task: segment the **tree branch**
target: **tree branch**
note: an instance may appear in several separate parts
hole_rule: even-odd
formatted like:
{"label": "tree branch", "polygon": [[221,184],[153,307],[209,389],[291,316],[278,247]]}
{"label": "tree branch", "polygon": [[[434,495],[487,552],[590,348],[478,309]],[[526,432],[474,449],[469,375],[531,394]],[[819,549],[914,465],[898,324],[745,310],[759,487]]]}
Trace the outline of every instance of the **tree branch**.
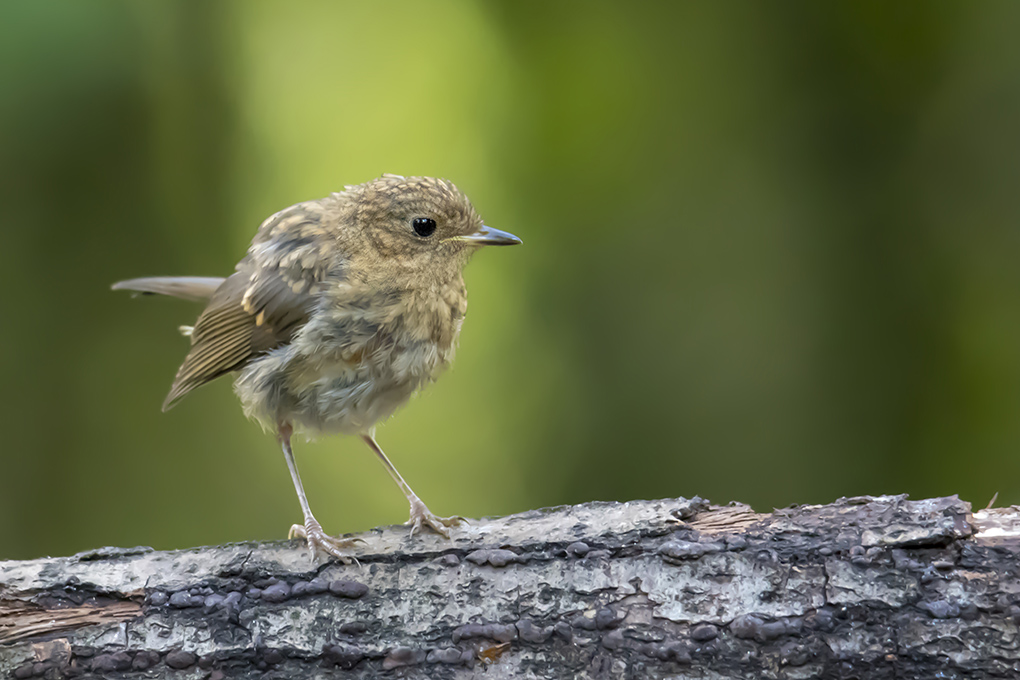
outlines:
{"label": "tree branch", "polygon": [[904,496],[851,499],[760,514],[743,505],[711,507],[702,499],[591,503],[478,521],[455,531],[453,542],[431,534],[409,536],[405,527],[379,528],[361,535],[357,565],[315,564],[301,542],[248,543],[169,552],[146,549],[104,549],[71,557],[0,563],[0,677],[70,677],[75,676],[224,678],[243,677],[313,678],[346,668],[350,677],[396,676],[406,678],[835,678],[1014,677],[1020,667],[1020,589],[1017,585],[1020,514],[1015,508],[971,513],[969,505],[952,497],[909,502]]}

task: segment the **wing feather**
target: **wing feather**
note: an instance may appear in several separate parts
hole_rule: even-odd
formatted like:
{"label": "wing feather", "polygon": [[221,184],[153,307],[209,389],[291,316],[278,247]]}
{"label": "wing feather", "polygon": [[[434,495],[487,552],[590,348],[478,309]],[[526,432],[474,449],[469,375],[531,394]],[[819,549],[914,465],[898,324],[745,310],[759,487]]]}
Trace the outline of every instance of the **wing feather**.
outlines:
{"label": "wing feather", "polygon": [[226,373],[239,369],[254,357],[287,343],[307,321],[325,277],[337,269],[336,242],[323,227],[324,209],[319,201],[292,206],[269,218],[260,228],[245,258],[238,264],[237,271],[217,288],[195,325],[191,335],[192,347],[180,368],[163,406],[166,411],[190,391]]}

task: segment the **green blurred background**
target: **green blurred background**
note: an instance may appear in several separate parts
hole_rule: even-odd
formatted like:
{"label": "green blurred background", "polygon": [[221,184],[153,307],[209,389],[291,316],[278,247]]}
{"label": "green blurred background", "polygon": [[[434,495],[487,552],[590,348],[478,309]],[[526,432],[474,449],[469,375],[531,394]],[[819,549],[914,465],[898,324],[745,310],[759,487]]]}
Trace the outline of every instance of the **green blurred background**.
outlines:
{"label": "green blurred background", "polygon": [[[118,278],[165,274],[227,275],[263,218],[283,207],[389,172],[446,176],[460,185],[489,223],[522,236],[524,247],[481,252],[467,269],[471,305],[456,366],[378,431],[383,447],[434,512],[478,517],[578,501],[701,495],[717,502],[744,501],[761,510],[858,494],[960,495],[982,507],[997,490],[1002,504],[1020,499],[1020,2],[641,3],[597,2],[163,2],[22,0],[0,4],[0,207],[3,241],[0,353],[0,559],[64,554],[108,544],[170,548],[282,536],[301,514],[276,442],[243,416],[226,379],[198,391],[166,415],[159,407],[188,344],[175,327],[192,322],[199,308],[173,299],[133,299],[107,289]],[[366,447],[355,439],[336,437],[297,447],[313,510],[328,531],[345,532],[406,520],[407,504]]]}

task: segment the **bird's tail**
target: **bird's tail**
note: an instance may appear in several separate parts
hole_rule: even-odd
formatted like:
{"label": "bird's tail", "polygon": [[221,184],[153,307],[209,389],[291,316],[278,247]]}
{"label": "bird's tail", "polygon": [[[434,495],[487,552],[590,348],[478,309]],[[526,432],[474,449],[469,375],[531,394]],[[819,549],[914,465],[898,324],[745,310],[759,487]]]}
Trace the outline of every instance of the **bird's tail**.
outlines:
{"label": "bird's tail", "polygon": [[148,277],[127,280],[118,282],[112,285],[112,290],[127,290],[146,295],[153,294],[161,294],[196,301],[207,301],[226,279],[218,277]]}

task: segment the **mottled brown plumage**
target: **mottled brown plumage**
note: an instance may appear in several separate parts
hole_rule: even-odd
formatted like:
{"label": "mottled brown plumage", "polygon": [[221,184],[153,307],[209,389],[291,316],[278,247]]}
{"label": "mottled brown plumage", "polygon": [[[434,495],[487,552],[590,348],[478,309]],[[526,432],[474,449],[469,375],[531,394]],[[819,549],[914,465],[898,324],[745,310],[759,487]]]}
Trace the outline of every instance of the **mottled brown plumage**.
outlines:
{"label": "mottled brown plumage", "polygon": [[360,434],[381,460],[410,501],[412,532],[424,524],[443,534],[457,519],[435,517],[410,489],[373,439],[374,424],[390,415],[418,389],[435,378],[452,360],[467,304],[461,269],[478,246],[519,244],[517,237],[485,226],[466,197],[449,182],[433,178],[387,175],[322,199],[293,205],[265,220],[233,275],[225,279],[174,277],[136,279],[115,284],[113,288],[209,300],[190,333],[192,348],[178,371],[163,408],[167,410],[190,391],[226,373],[239,372],[235,388],[247,413],[278,433],[306,519],[291,532],[305,536],[311,548],[345,559],[346,542],[325,536],[309,509],[289,444],[294,425],[313,433],[336,432]]}

